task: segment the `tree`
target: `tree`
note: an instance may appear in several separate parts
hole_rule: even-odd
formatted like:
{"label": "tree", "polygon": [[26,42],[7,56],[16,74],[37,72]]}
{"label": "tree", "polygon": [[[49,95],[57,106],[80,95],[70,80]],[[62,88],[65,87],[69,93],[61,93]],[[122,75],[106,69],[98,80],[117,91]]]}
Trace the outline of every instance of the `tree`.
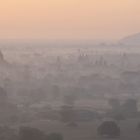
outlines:
{"label": "tree", "polygon": [[17,140],[63,140],[63,136],[61,134],[57,133],[51,133],[47,135],[48,134],[46,134],[42,131],[36,128],[26,127],[21,127],[19,131],[19,139]]}
{"label": "tree", "polygon": [[59,99],[60,95],[60,89],[58,85],[53,85],[52,88],[52,98],[55,100]]}
{"label": "tree", "polygon": [[109,101],[109,105],[113,108],[111,109],[116,111],[120,108],[120,104],[119,100],[115,99],[110,99]]}
{"label": "tree", "polygon": [[40,130],[36,128],[25,127],[21,127],[19,131],[19,140],[44,140],[45,138],[45,134]]}
{"label": "tree", "polygon": [[130,99],[126,100],[126,102],[122,105],[121,109],[122,107],[122,112],[127,116],[136,116],[136,115],[138,112],[137,104],[137,100],[133,99]]}
{"label": "tree", "polygon": [[136,129],[139,131],[140,131],[140,122],[139,122]]}
{"label": "tree", "polygon": [[51,133],[47,135],[46,140],[63,140],[63,136],[61,134],[57,133]]}
{"label": "tree", "polygon": [[65,122],[69,122],[67,123],[75,121],[75,112],[72,106],[63,106],[60,113],[61,113],[62,121]]}
{"label": "tree", "polygon": [[77,99],[77,98],[76,94],[72,94],[64,96],[64,103],[69,106],[74,106],[75,102]]}
{"label": "tree", "polygon": [[99,126],[97,130],[98,134],[98,135],[103,136],[107,136],[113,138],[121,136],[120,135],[120,129],[116,123],[117,122],[111,121],[106,121],[104,122]]}
{"label": "tree", "polygon": [[63,106],[61,111],[60,111],[62,119],[63,122],[67,123],[67,126],[70,127],[77,127],[78,126],[76,122],[76,113],[73,107],[74,106]]}
{"label": "tree", "polygon": [[1,86],[0,89],[0,104],[5,104],[6,103],[8,99],[7,93]]}
{"label": "tree", "polygon": [[4,127],[0,127],[0,140],[18,140],[18,136],[16,135],[14,130],[6,126],[2,126]]}

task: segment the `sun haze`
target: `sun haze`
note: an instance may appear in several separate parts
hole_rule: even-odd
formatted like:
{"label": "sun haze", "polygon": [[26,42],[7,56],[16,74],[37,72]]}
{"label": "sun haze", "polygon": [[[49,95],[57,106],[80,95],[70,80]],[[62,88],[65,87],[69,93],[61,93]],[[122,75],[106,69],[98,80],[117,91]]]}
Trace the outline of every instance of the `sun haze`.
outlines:
{"label": "sun haze", "polygon": [[128,34],[135,33],[140,31],[140,7],[139,9],[140,1],[138,0],[5,0],[0,2],[0,38],[36,38],[59,39],[118,39]]}

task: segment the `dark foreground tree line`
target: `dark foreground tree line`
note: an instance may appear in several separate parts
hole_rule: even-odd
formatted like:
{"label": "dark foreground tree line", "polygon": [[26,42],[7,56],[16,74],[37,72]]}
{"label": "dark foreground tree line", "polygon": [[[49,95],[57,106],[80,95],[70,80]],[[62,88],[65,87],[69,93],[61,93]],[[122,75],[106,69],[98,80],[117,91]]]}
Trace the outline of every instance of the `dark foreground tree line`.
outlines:
{"label": "dark foreground tree line", "polygon": [[[23,126],[21,127],[17,130],[11,128],[6,126],[1,126],[0,129],[0,140],[64,140],[63,135],[60,133],[48,133],[48,134],[41,130],[37,128],[33,128],[28,126]],[[105,120],[107,121],[103,121],[97,128],[97,136],[104,138],[111,138],[113,139],[121,137],[121,128],[120,128],[118,123],[112,120]],[[140,132],[140,123],[138,123],[138,125],[136,127],[136,131]],[[77,127],[75,128],[79,129],[78,125],[67,125],[67,127]]]}
{"label": "dark foreground tree line", "polygon": [[3,126],[5,127],[0,127],[0,140],[63,140],[63,136],[61,134],[57,133],[51,133],[47,134],[39,129],[35,128],[27,127],[23,126],[25,127],[20,127],[18,131],[15,131],[15,130],[8,127],[7,127]]}

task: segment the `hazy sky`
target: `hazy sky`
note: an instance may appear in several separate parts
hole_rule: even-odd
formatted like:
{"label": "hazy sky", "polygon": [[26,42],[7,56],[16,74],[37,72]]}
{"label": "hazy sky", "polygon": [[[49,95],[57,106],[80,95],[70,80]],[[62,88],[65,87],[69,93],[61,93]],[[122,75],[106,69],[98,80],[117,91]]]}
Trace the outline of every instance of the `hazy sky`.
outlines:
{"label": "hazy sky", "polygon": [[140,32],[140,0],[0,0],[0,38],[37,38],[60,39],[64,38],[69,39],[118,39],[128,34]]}

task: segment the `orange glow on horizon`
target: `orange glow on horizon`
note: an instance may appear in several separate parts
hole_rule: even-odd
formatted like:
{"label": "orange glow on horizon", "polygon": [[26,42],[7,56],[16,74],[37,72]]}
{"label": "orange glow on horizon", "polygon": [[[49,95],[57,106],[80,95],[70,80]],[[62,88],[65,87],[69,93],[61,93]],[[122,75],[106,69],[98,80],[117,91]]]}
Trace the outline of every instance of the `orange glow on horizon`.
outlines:
{"label": "orange glow on horizon", "polygon": [[123,36],[140,31],[140,11],[139,4],[140,6],[140,1],[136,0],[104,0],[106,1],[100,0],[6,0],[0,2],[0,38],[47,38],[51,39],[56,38],[77,38],[75,39],[84,38],[97,39],[101,38],[110,39],[108,38],[114,39],[120,38]]}

